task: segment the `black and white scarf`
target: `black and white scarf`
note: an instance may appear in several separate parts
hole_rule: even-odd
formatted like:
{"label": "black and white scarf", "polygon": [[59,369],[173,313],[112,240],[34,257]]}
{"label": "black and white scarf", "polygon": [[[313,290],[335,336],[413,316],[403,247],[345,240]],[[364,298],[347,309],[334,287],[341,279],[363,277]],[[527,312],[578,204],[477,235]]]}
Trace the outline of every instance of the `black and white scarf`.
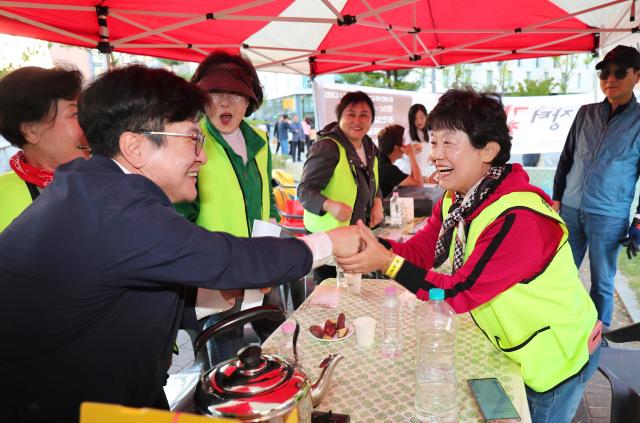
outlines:
{"label": "black and white scarf", "polygon": [[[465,227],[465,219],[472,214],[497,187],[511,169],[510,165],[492,166],[485,176],[472,187],[464,196],[458,192],[454,192],[451,206],[441,227],[436,245],[434,266],[435,270],[441,273],[453,274],[463,265],[466,240]],[[449,260],[449,253],[454,231],[457,227],[457,235],[456,233],[453,261]]]}

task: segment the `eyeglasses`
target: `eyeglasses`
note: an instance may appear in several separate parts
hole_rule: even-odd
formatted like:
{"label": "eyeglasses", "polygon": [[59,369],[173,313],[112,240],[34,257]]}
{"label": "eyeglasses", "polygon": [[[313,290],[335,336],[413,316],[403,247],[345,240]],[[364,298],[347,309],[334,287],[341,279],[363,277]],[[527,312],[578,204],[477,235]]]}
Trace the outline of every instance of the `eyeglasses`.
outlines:
{"label": "eyeglasses", "polygon": [[604,69],[599,71],[598,75],[599,79],[604,81],[608,79],[612,74],[616,78],[614,79],[620,80],[624,79],[627,75],[628,71],[628,69],[616,69],[616,70],[612,72],[608,69]]}
{"label": "eyeglasses", "polygon": [[148,135],[159,135],[180,137],[189,139],[195,143],[195,153],[197,157],[201,152],[204,144],[205,138],[202,133],[196,132],[190,134],[180,133],[165,132],[153,131],[146,131],[141,134]]}
{"label": "eyeglasses", "polygon": [[210,95],[212,102],[216,103],[220,103],[222,101],[226,99],[229,103],[233,103],[238,104],[246,100],[246,98],[240,95],[229,93],[211,92]]}

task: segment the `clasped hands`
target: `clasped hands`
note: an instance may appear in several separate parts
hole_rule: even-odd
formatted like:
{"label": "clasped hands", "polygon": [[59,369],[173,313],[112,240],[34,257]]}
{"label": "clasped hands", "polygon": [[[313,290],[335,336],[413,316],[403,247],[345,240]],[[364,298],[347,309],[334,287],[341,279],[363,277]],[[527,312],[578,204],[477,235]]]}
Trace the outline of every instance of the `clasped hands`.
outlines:
{"label": "clasped hands", "polygon": [[371,230],[360,219],[356,225],[337,228],[327,232],[332,241],[333,247],[333,252],[340,267],[347,272],[354,273],[369,273],[375,270],[384,270],[391,257],[393,257],[393,253],[380,244]]}

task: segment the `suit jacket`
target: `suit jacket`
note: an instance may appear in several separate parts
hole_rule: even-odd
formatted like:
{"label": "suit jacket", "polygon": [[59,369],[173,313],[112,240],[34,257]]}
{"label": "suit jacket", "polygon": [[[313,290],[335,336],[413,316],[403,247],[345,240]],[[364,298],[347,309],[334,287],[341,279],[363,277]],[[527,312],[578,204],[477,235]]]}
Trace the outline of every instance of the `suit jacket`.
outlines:
{"label": "suit jacket", "polygon": [[290,125],[291,131],[293,135],[292,141],[296,142],[299,141],[304,141],[305,137],[303,129],[301,122],[292,122]]}
{"label": "suit jacket", "polygon": [[0,327],[5,345],[0,349],[0,385],[9,392],[0,392],[0,414],[9,421],[47,418],[56,421],[76,421],[81,401],[95,401],[135,406],[167,407],[162,389],[178,327],[185,313],[185,286],[221,289],[266,287],[279,281],[299,278],[311,269],[312,256],[305,243],[295,239],[240,239],[221,233],[212,233],[189,222],[177,213],[163,191],[145,176],[125,174],[110,158],[97,155],[88,160],[77,160],[57,168],[54,183],[0,235],[0,281],[3,291],[0,297]]}

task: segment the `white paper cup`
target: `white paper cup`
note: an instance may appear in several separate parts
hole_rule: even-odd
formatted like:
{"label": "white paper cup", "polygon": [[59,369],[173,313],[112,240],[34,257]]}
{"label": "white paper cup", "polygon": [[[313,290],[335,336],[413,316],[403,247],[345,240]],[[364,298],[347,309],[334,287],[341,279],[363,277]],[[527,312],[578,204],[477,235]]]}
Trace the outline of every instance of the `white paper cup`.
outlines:
{"label": "white paper cup", "polygon": [[346,284],[348,292],[356,294],[361,294],[361,283],[362,273],[351,273],[345,272],[344,277]]}
{"label": "white paper cup", "polygon": [[375,334],[376,321],[374,318],[367,316],[362,316],[354,319],[353,323],[355,331],[357,345],[360,347],[369,347],[374,344]]}

